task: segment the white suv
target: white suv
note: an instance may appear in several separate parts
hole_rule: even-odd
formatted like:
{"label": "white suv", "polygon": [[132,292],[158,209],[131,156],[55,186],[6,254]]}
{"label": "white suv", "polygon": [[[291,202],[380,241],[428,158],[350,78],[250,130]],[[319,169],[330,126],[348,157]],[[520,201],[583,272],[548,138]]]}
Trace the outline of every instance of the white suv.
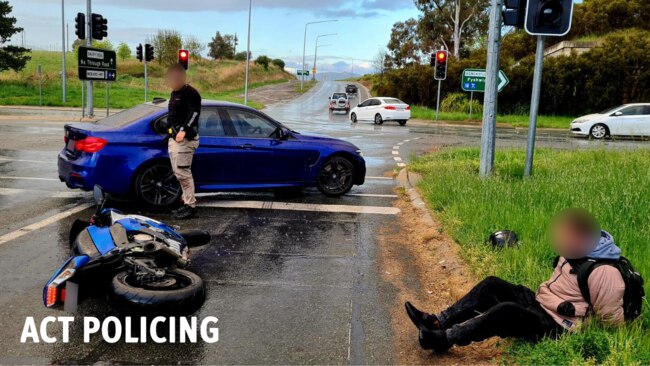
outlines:
{"label": "white suv", "polygon": [[338,93],[333,93],[331,97],[329,97],[329,108],[330,112],[337,111],[345,111],[346,113],[350,111],[350,103],[347,94],[344,92],[336,92]]}

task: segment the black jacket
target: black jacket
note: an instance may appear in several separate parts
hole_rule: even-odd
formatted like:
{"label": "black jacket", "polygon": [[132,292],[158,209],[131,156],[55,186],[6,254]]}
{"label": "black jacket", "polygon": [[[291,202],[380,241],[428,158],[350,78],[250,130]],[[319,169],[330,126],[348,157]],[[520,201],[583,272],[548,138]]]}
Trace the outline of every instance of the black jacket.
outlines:
{"label": "black jacket", "polygon": [[201,110],[201,97],[198,91],[189,85],[186,85],[178,91],[172,91],[169,103],[169,112],[167,122],[167,126],[172,136],[174,136],[181,131],[186,131],[186,139],[193,140],[198,134],[198,121]]}

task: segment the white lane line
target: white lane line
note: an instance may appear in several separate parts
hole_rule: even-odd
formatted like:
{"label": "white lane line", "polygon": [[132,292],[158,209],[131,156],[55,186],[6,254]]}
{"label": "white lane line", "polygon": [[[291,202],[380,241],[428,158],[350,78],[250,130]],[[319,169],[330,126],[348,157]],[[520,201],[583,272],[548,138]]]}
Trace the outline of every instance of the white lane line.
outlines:
{"label": "white lane line", "polygon": [[18,159],[14,159],[10,158],[0,157],[0,162],[6,161],[13,162],[18,162],[35,163],[52,164],[56,164],[56,161],[42,161],[38,160]]}
{"label": "white lane line", "polygon": [[30,180],[49,181],[60,181],[59,179],[49,178],[29,177],[24,177],[6,176],[0,176],[0,179],[11,180]]}
{"label": "white lane line", "polygon": [[374,176],[366,176],[366,180],[393,180],[393,178],[392,177]]}
{"label": "white lane line", "polygon": [[16,239],[33,231],[38,230],[47,226],[84,210],[90,207],[94,206],[94,203],[85,203],[73,207],[67,210],[54,215],[47,218],[43,220],[26,226],[4,235],[0,236],[0,245],[4,244],[8,242]]}
{"label": "white lane line", "polygon": [[345,195],[348,196],[367,197],[386,198],[396,198],[399,196],[392,194],[373,194],[365,193],[367,194],[361,193],[349,193]]}
{"label": "white lane line", "polygon": [[394,159],[396,162],[402,162],[402,158],[401,157],[395,156]]}
{"label": "white lane line", "polygon": [[397,166],[400,167],[406,167],[406,164],[404,163],[397,163]]}
{"label": "white lane line", "polygon": [[393,146],[393,151],[396,151],[400,149],[400,146]]}
{"label": "white lane line", "polygon": [[302,211],[318,212],[341,213],[369,214],[390,215],[396,215],[401,211],[397,208],[393,207],[363,206],[341,205],[313,204],[280,202],[259,201],[219,201],[215,202],[198,203],[198,207],[225,208],[260,209],[275,210]]}
{"label": "white lane line", "polygon": [[22,189],[4,188],[0,188],[0,195],[12,195],[22,193],[26,191],[27,190]]}
{"label": "white lane line", "polygon": [[401,146],[405,143],[404,142],[400,142],[396,145]]}
{"label": "white lane line", "polygon": [[395,151],[397,150],[393,151],[392,150],[392,155],[399,155],[399,151]]}

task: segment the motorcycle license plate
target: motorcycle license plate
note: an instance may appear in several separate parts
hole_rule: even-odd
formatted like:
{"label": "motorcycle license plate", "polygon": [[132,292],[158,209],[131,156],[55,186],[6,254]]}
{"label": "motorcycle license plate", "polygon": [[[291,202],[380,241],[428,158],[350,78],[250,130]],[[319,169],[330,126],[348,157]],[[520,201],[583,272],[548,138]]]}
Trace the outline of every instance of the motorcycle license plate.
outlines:
{"label": "motorcycle license plate", "polygon": [[79,285],[74,282],[68,281],[66,283],[65,292],[64,311],[73,313],[77,312],[78,300],[79,289]]}

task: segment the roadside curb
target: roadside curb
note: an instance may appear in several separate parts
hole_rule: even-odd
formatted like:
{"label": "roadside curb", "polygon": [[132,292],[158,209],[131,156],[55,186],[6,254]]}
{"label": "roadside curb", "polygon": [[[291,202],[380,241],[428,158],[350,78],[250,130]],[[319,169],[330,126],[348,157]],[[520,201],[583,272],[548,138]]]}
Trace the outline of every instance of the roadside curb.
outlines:
{"label": "roadside curb", "polygon": [[397,182],[400,187],[404,188],[409,196],[411,204],[422,213],[422,218],[425,224],[429,227],[435,227],[435,222],[428,209],[426,204],[415,187],[422,178],[419,174],[411,172],[406,168],[400,170],[396,178]]}

